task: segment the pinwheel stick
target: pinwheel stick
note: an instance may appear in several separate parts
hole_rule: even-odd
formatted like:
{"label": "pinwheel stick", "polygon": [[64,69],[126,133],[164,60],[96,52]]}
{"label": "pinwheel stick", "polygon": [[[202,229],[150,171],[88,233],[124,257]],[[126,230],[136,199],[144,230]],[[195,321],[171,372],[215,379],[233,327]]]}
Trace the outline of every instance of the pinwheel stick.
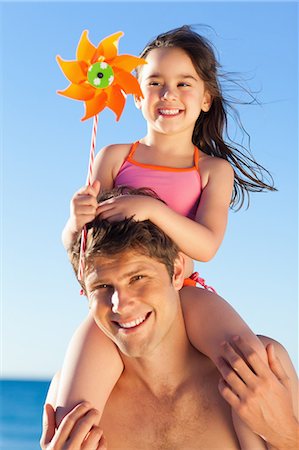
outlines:
{"label": "pinwheel stick", "polygon": [[[90,146],[89,163],[88,172],[86,182],[87,186],[91,185],[92,179],[93,170],[95,154],[96,141],[96,137],[98,124],[98,115],[95,115],[93,119],[93,124],[91,142]],[[80,282],[83,278],[85,262],[85,256],[87,236],[87,229],[85,225],[82,231],[81,236],[81,242],[79,260],[78,275],[78,279]]]}

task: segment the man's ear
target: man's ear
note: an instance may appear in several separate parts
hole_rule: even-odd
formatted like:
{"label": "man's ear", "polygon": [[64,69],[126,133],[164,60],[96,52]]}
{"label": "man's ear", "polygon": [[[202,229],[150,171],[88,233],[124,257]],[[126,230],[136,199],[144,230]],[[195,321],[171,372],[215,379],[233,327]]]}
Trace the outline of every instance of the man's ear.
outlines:
{"label": "man's ear", "polygon": [[212,100],[212,96],[209,91],[206,91],[204,95],[204,96],[201,109],[205,112],[208,112],[212,104],[213,98]]}
{"label": "man's ear", "polygon": [[174,288],[179,291],[183,286],[184,281],[185,269],[185,258],[183,254],[184,253],[179,252],[177,257],[174,263],[174,271],[172,279]]}

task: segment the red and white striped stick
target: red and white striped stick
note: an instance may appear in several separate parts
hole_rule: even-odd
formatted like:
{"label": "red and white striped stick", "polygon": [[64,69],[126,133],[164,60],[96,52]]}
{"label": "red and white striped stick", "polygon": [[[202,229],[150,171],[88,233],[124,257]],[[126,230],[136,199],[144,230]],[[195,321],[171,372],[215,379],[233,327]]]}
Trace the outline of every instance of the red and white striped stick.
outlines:
{"label": "red and white striped stick", "polygon": [[[90,148],[89,163],[88,172],[86,182],[87,186],[91,184],[93,169],[95,154],[96,138],[98,122],[98,115],[95,115],[93,121],[93,125],[91,143]],[[85,264],[84,258],[85,258],[86,243],[87,237],[87,230],[85,225],[81,234],[81,242],[78,272],[77,276],[79,281],[83,279],[84,268]]]}

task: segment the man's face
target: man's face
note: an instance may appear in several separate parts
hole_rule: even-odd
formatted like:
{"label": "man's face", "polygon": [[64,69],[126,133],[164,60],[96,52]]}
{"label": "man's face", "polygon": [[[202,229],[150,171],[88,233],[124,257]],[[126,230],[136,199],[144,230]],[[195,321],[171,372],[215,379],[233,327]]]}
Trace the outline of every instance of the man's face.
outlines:
{"label": "man's face", "polygon": [[178,311],[179,298],[178,293],[183,281],[183,260],[180,256],[175,263],[174,274],[171,280],[165,265],[151,258],[136,252],[131,251],[112,257],[98,257],[94,259],[92,269],[88,271],[85,281],[86,288],[93,317],[100,328],[118,347],[125,355],[133,357],[144,356],[151,353],[165,338],[173,330]]}

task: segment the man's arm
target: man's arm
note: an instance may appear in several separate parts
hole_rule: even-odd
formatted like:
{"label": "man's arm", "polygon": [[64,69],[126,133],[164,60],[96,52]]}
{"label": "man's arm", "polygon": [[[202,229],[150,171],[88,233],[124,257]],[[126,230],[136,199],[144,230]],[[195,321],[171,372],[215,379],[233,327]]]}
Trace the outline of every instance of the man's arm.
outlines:
{"label": "man's arm", "polygon": [[237,337],[232,343],[224,342],[223,347],[225,358],[219,360],[218,368],[223,377],[219,383],[219,389],[221,394],[250,429],[263,438],[267,443],[269,449],[282,450],[298,450],[299,442],[299,429],[297,408],[298,402],[298,381],[295,370],[285,349],[278,343],[268,338],[260,337],[266,347],[268,358],[268,365],[264,363],[255,351],[241,338]]}

